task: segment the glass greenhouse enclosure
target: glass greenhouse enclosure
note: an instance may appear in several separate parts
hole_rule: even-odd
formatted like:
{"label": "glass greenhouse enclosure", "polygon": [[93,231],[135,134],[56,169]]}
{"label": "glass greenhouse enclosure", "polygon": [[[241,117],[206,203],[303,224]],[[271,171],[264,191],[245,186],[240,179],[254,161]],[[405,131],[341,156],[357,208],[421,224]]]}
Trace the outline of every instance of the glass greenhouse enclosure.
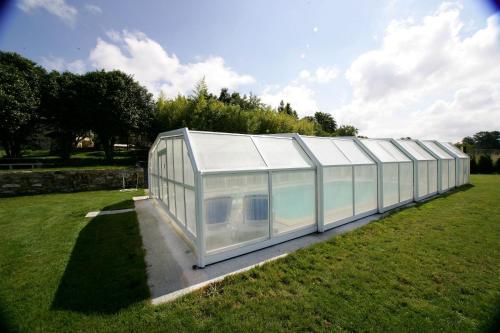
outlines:
{"label": "glass greenhouse enclosure", "polygon": [[407,156],[389,139],[359,139],[366,152],[377,162],[378,168],[378,182],[381,186],[378,187],[378,207],[380,212],[384,212],[388,210],[412,201],[414,195],[413,186],[413,161]]}
{"label": "glass greenhouse enclosure", "polygon": [[430,140],[423,140],[417,142],[438,160],[438,192],[441,193],[445,192],[454,187],[455,187],[455,180],[456,176],[455,169],[455,159],[434,141]]}
{"label": "glass greenhouse enclosure", "polygon": [[202,267],[206,265],[313,232],[317,231],[316,214],[316,167],[309,157],[293,137],[286,137],[199,132],[182,129],[160,134],[150,151],[150,184],[151,194],[166,211],[188,240],[197,255],[198,266]]}
{"label": "glass greenhouse enclosure", "polygon": [[456,185],[459,186],[469,183],[470,165],[470,159],[468,155],[449,142],[435,142],[455,158],[456,164],[455,162],[456,178]]}
{"label": "glass greenhouse enclosure", "polygon": [[[455,166],[454,160],[439,143],[383,139],[360,139],[349,137],[313,137],[294,134],[272,135],[250,135],[193,131],[184,128],[159,134],[149,152],[148,171],[149,195],[156,207],[167,215],[172,224],[194,251],[200,267],[318,231],[322,232],[330,228],[431,195],[436,192],[436,186],[442,184],[433,177],[446,168],[446,176]],[[468,170],[468,163],[459,160],[457,169]],[[464,182],[469,178],[464,174]]]}
{"label": "glass greenhouse enclosure", "polygon": [[438,170],[437,159],[435,158],[417,143],[413,140],[405,140],[400,139],[392,141],[397,146],[409,156],[413,160],[414,166],[414,198],[416,201],[424,199],[437,193],[438,181]]}
{"label": "glass greenhouse enclosure", "polygon": [[321,185],[318,190],[318,199],[319,207],[318,211],[319,223],[318,230],[322,231],[377,212],[377,167],[375,163],[353,138],[334,138],[312,137],[296,135],[296,139],[314,160],[318,167],[318,178],[317,183]]}

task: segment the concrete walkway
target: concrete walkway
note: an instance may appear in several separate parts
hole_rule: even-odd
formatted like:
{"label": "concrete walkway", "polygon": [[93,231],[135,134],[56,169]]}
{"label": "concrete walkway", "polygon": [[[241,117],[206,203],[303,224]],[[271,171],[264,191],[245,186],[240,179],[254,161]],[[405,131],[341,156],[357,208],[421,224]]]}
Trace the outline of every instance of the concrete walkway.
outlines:
{"label": "concrete walkway", "polygon": [[160,209],[156,209],[154,200],[135,201],[135,205],[144,246],[146,250],[146,256],[148,283],[151,293],[153,304],[158,304],[170,300],[204,286],[205,281],[209,283],[217,280],[222,277],[238,271],[242,271],[266,261],[285,255],[307,246],[330,239],[333,236],[345,233],[365,225],[381,218],[383,214],[376,214],[321,233],[316,233],[308,235],[231,259],[210,265],[202,269],[192,269],[196,262],[194,255],[191,249],[175,231],[167,214]]}

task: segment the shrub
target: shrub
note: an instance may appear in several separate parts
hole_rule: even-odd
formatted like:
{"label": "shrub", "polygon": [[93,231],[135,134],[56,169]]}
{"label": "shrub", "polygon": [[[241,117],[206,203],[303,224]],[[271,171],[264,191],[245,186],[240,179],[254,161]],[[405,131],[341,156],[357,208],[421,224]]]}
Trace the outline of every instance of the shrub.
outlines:
{"label": "shrub", "polygon": [[500,158],[498,158],[495,163],[495,171],[496,173],[500,174]]}
{"label": "shrub", "polygon": [[488,155],[481,155],[478,162],[478,173],[487,174],[489,174],[493,172],[494,171],[493,167],[493,163],[491,157]]}
{"label": "shrub", "polygon": [[475,156],[472,156],[470,160],[470,173],[472,174],[476,174],[478,173],[478,169],[477,165],[476,158]]}

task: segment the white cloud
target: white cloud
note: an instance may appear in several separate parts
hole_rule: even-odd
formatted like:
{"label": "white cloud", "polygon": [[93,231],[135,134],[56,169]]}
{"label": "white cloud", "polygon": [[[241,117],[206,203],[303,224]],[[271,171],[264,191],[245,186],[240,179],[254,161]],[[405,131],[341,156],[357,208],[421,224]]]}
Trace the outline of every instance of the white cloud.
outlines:
{"label": "white cloud", "polygon": [[41,57],[41,65],[50,71],[53,70],[60,71],[58,72],[69,71],[75,73],[80,73],[78,74],[84,73],[86,69],[86,65],[84,61],[79,59],[69,62],[65,61],[65,59],[60,57],[48,56],[50,57]]}
{"label": "white cloud", "polygon": [[223,58],[215,56],[211,56],[203,60],[193,63],[182,63],[175,54],[170,54],[158,43],[139,32],[134,33],[126,31],[119,33],[115,31],[108,32],[111,42],[98,38],[96,47],[90,52],[89,60],[94,68],[108,70],[119,69],[132,75],[152,92],[158,94],[160,90],[165,92],[167,96],[174,96],[180,93],[185,94],[190,93],[197,82],[204,77],[211,92],[218,93],[221,88],[226,87],[232,89],[242,85],[253,83],[255,79],[249,75],[241,75],[226,65]]}
{"label": "white cloud", "polygon": [[326,67],[319,67],[312,73],[307,70],[302,70],[299,74],[298,79],[303,81],[317,83],[327,83],[331,82],[337,78],[339,74],[339,70],[335,67],[324,66]]}
{"label": "white cloud", "polygon": [[314,26],[316,27],[313,27],[313,32],[318,32],[319,31],[318,27]]}
{"label": "white cloud", "polygon": [[500,60],[500,31],[499,16],[493,16],[488,19],[485,27],[465,38],[461,33],[464,26],[459,17],[461,6],[445,3],[434,13],[425,17],[419,23],[411,19],[391,22],[387,28],[380,47],[365,53],[356,58],[346,72],[346,77],[352,88],[352,100],[334,112],[341,122],[353,124],[361,129],[361,134],[372,136],[394,136],[431,137],[456,141],[479,130],[500,128]]}
{"label": "white cloud", "polygon": [[66,23],[72,26],[75,24],[76,18],[78,12],[76,8],[69,5],[63,0],[22,0],[18,5],[19,8],[26,12],[31,12],[39,8],[45,9],[48,12],[58,17]]}
{"label": "white cloud", "polygon": [[84,7],[87,12],[93,15],[98,15],[102,14],[102,10],[99,6],[92,4],[86,4]]}
{"label": "white cloud", "polygon": [[292,83],[280,89],[279,87],[271,86],[266,87],[259,97],[260,97],[263,102],[273,107],[277,107],[282,99],[286,103],[290,103],[293,109],[294,109],[298,112],[300,116],[312,115],[319,110],[318,106],[314,98],[315,92],[305,85],[301,84]]}

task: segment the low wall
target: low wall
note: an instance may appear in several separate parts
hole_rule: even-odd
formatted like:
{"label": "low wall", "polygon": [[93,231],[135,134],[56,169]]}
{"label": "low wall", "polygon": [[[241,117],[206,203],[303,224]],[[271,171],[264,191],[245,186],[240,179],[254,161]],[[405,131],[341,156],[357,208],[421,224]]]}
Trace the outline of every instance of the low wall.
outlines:
{"label": "low wall", "polygon": [[130,169],[86,170],[52,171],[34,172],[0,172],[0,196],[11,196],[31,194],[38,194],[60,192],[73,192],[97,190],[127,188],[144,187],[144,171],[140,168]]}

